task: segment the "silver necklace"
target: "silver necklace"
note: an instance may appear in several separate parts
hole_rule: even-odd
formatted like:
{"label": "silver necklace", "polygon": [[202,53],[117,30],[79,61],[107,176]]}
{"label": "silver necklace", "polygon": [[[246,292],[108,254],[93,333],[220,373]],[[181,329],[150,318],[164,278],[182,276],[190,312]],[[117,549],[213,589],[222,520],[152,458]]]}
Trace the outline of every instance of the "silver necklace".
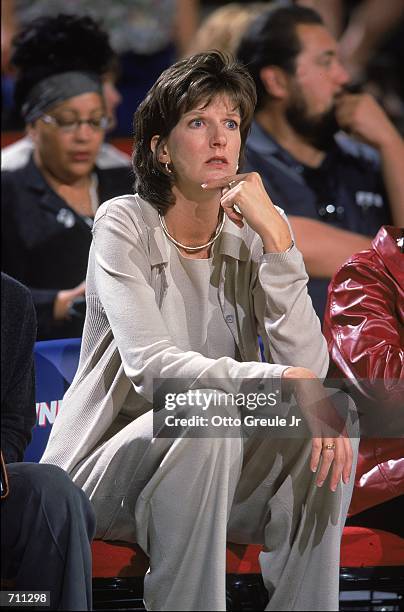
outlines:
{"label": "silver necklace", "polygon": [[159,211],[159,218],[161,226],[165,234],[170,241],[177,246],[187,251],[197,251],[208,247],[214,243],[217,239],[221,233],[223,229],[225,220],[225,215],[223,214],[222,219],[218,224],[216,228],[215,233],[213,237],[210,241],[205,244],[196,247],[186,246],[182,244],[173,238],[168,231],[164,218]]}

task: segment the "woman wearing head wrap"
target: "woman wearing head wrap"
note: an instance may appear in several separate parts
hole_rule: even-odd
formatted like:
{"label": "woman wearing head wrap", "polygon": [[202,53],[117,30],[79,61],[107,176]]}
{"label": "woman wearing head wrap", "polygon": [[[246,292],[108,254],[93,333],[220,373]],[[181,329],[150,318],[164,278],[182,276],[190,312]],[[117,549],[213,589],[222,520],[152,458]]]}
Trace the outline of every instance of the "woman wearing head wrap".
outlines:
{"label": "woman wearing head wrap", "polygon": [[108,121],[102,90],[101,77],[112,56],[107,36],[90,17],[59,16],[36,19],[15,38],[12,60],[18,70],[15,95],[34,145],[33,155],[26,166],[18,170],[2,173],[3,270],[30,287],[38,313],[38,339],[73,337],[81,334],[83,321],[81,310],[84,300],[84,280],[91,237],[92,220],[99,203],[104,200],[131,191],[132,176],[127,168],[99,169],[96,165],[96,158],[103,140]]}

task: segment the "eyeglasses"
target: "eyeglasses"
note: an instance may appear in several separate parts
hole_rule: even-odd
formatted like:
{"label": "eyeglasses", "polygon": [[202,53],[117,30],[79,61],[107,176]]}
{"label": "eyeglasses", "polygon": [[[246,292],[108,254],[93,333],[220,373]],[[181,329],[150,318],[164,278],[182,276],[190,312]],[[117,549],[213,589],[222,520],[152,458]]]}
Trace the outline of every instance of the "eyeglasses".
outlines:
{"label": "eyeglasses", "polygon": [[57,118],[50,115],[45,114],[40,117],[44,122],[50,125],[54,125],[62,131],[66,133],[72,133],[79,129],[82,124],[86,124],[94,131],[106,130],[110,123],[109,117],[103,116],[98,118],[82,119],[67,119]]}

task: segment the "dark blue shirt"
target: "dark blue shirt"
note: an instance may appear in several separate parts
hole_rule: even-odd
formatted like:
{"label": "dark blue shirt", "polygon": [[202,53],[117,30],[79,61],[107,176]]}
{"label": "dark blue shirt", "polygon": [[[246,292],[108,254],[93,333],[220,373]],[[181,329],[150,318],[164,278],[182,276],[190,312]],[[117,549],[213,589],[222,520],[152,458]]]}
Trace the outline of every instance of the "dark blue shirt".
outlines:
{"label": "dark blue shirt", "polygon": [[31,295],[28,289],[14,279],[1,272],[1,449],[6,463],[22,461],[24,452],[31,439],[31,431],[36,422],[35,401],[35,380],[33,352],[36,333],[36,322],[35,311]]}
{"label": "dark blue shirt", "polygon": [[[89,251],[92,238],[91,229],[92,220],[78,214],[49,185],[31,157],[27,165],[14,171],[1,171],[2,270],[25,285],[31,290],[38,322],[38,340],[81,336],[83,321],[74,317],[61,321],[56,321],[53,317],[53,306],[58,291],[75,287],[85,279]],[[100,202],[122,194],[132,192],[133,177],[130,169],[125,167],[104,169],[94,168],[98,179],[98,191]]]}
{"label": "dark blue shirt", "polygon": [[[382,225],[391,223],[389,207],[380,169],[380,162],[377,152],[369,146],[357,142],[343,134],[338,134],[321,165],[317,169],[305,166],[299,162],[276,142],[276,141],[254,121],[247,141],[245,158],[244,171],[257,171],[261,176],[265,187],[274,203],[284,209],[287,214],[315,219],[338,228],[373,237]],[[308,289],[318,316],[322,320],[325,308],[329,279],[310,278]]]}

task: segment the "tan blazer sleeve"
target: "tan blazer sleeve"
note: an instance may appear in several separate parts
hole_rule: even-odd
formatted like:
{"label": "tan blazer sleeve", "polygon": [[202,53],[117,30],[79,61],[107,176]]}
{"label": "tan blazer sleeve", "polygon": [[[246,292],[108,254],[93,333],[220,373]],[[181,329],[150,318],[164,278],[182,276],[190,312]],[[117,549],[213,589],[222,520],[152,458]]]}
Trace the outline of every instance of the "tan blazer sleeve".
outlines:
{"label": "tan blazer sleeve", "polygon": [[[291,366],[308,368],[320,378],[324,378],[328,372],[329,359],[326,341],[321,330],[321,325],[313,307],[307,288],[308,277],[302,255],[295,245],[290,251],[283,253],[267,253],[262,256],[262,243],[257,235],[254,247],[258,260],[257,275],[253,290],[254,306],[258,329],[264,344],[266,356],[276,363],[287,363]],[[282,215],[286,218],[284,212],[279,209]]]}

